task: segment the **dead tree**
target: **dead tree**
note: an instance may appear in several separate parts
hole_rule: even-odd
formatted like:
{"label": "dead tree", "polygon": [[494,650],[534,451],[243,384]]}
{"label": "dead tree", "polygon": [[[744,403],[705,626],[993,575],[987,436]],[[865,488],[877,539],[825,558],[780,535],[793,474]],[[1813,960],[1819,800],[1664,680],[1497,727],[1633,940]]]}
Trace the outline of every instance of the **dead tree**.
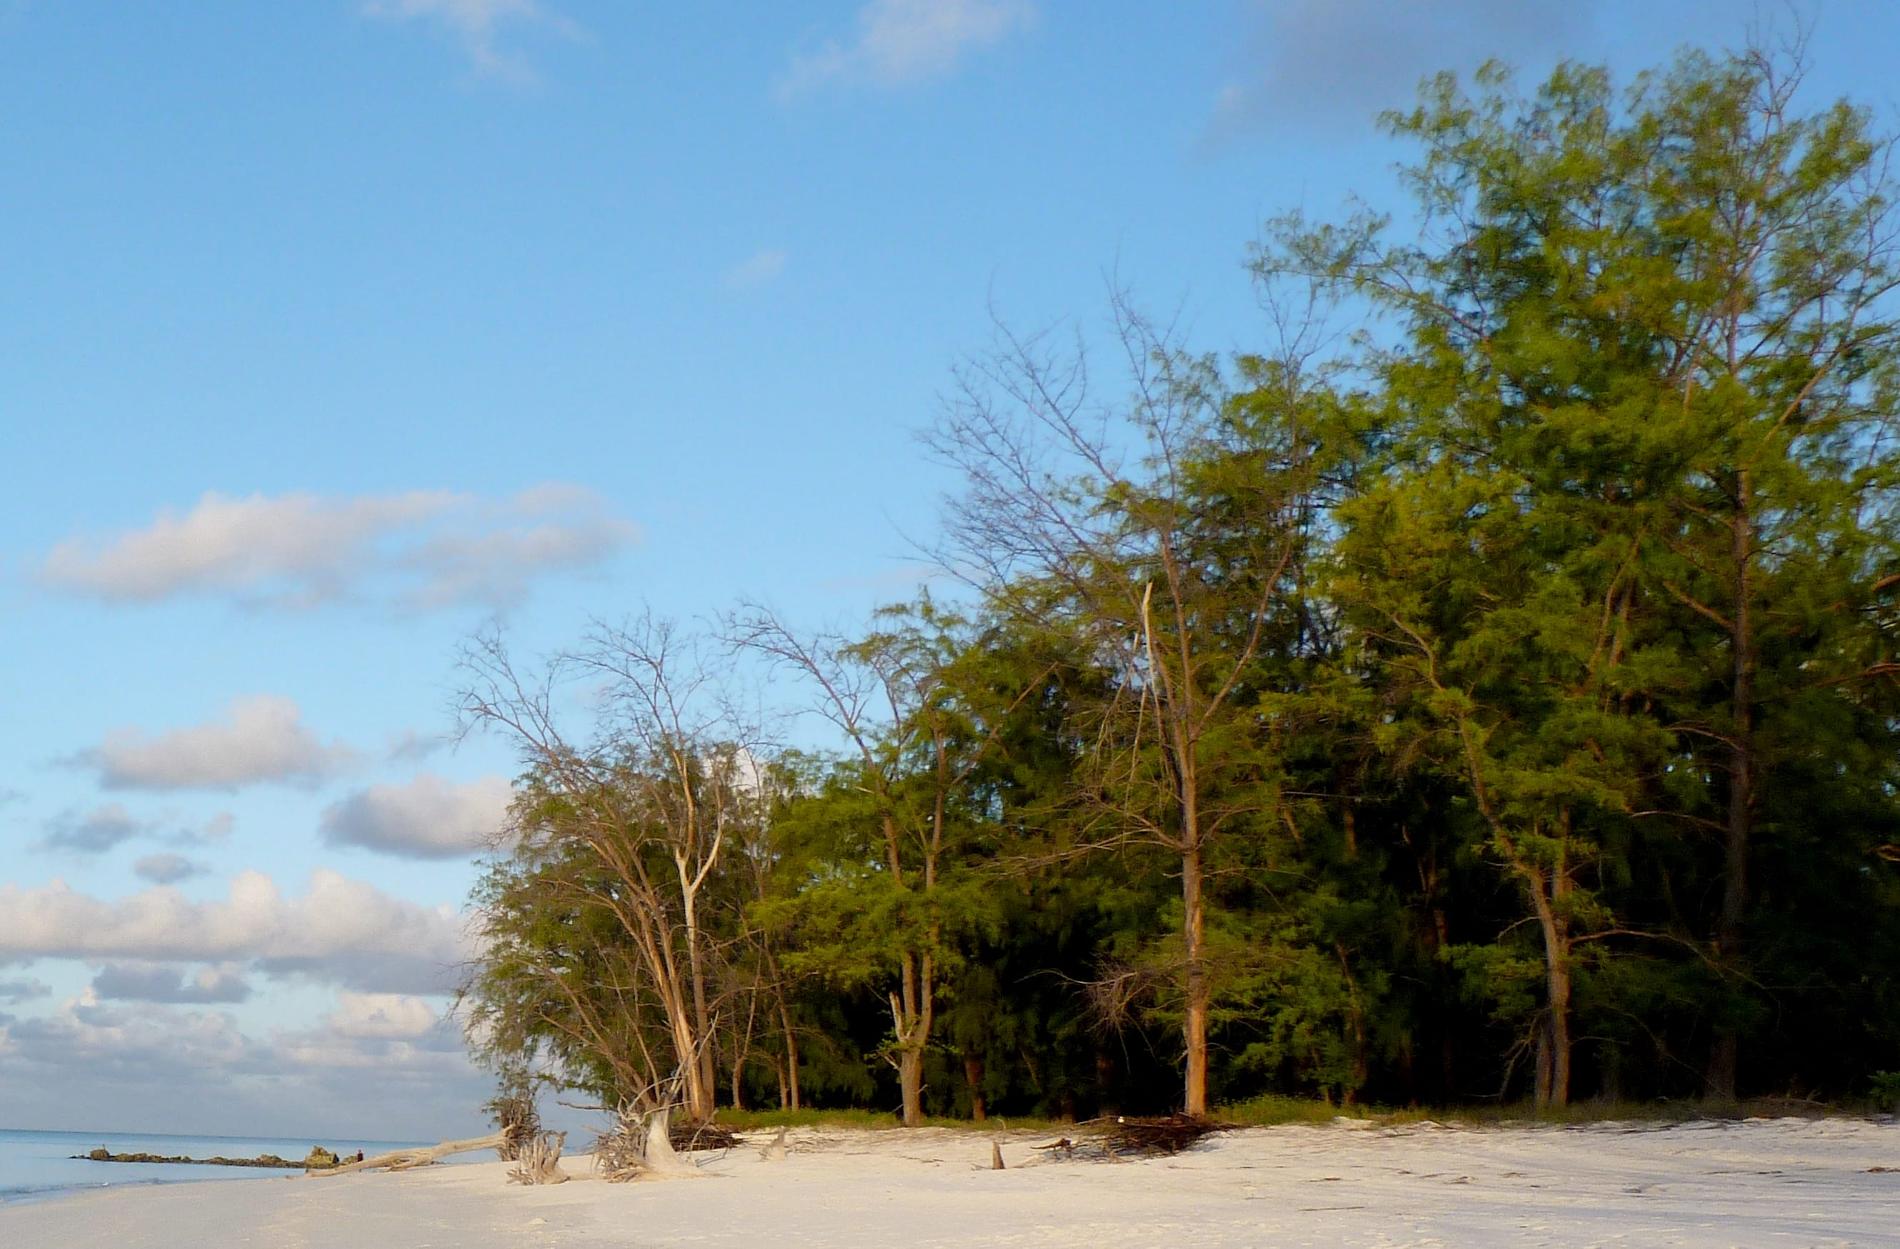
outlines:
{"label": "dead tree", "polygon": [[[709,1119],[714,1107],[714,1004],[709,995],[708,887],[738,824],[757,816],[755,732],[738,716],[712,665],[701,662],[697,645],[668,623],[647,617],[618,628],[597,627],[581,650],[552,658],[538,675],[519,672],[498,635],[479,636],[463,652],[463,730],[494,729],[513,740],[529,773],[515,807],[516,859],[547,867],[528,886],[570,892],[572,905],[605,910],[621,933],[613,951],[601,951],[630,982],[615,991],[657,1007],[665,1036],[636,1038],[644,1058],[619,1075],[640,1082],[675,1067],[682,1074],[684,1107],[693,1118]],[[545,987],[564,1021],[541,1019],[575,1046],[623,1065],[635,1048],[616,1036],[629,1019],[596,1017],[573,978],[550,968]],[[568,686],[587,682],[600,716],[591,740],[566,734],[557,705]],[[490,939],[506,940],[506,924],[490,923]],[[533,957],[519,941],[511,954]]]}

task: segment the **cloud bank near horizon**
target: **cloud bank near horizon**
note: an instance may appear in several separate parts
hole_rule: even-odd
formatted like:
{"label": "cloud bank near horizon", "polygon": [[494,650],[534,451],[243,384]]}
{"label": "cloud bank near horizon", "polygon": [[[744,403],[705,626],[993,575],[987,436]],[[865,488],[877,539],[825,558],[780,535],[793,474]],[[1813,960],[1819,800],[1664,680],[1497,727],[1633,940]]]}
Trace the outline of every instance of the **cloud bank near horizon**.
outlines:
{"label": "cloud bank near horizon", "polygon": [[302,896],[287,896],[270,876],[250,869],[232,879],[226,899],[195,902],[173,887],[161,884],[111,902],[78,892],[59,879],[35,889],[0,883],[0,964],[43,958],[221,965],[370,992],[443,993],[453,989],[459,969],[471,952],[467,920],[450,906],[427,906],[395,897],[372,884],[318,868]]}

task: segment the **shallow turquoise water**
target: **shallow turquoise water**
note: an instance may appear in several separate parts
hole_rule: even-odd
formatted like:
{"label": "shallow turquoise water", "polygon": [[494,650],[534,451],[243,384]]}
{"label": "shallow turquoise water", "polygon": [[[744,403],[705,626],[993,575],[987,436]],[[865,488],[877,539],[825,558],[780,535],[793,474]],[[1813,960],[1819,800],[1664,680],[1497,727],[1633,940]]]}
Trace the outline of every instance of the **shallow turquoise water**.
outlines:
{"label": "shallow turquoise water", "polygon": [[163,1155],[249,1157],[269,1152],[292,1160],[304,1157],[314,1143],[351,1155],[360,1148],[368,1155],[404,1146],[433,1143],[329,1139],[324,1140],[119,1133],[91,1133],[0,1129],[0,1203],[39,1199],[81,1189],[200,1180],[263,1180],[301,1174],[291,1170],[94,1162],[70,1157],[102,1146],[114,1153],[143,1152]]}

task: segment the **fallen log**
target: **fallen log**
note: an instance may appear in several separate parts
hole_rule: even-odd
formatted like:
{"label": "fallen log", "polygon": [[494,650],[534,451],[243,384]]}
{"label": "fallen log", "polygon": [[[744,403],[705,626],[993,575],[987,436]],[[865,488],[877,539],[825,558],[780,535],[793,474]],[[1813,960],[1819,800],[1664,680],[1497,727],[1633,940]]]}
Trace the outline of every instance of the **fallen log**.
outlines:
{"label": "fallen log", "polygon": [[371,1169],[405,1170],[433,1163],[445,1157],[487,1149],[500,1150],[507,1138],[507,1132],[498,1132],[484,1137],[442,1142],[433,1146],[392,1151],[362,1160],[320,1170],[307,1171],[306,1176],[324,1177]]}

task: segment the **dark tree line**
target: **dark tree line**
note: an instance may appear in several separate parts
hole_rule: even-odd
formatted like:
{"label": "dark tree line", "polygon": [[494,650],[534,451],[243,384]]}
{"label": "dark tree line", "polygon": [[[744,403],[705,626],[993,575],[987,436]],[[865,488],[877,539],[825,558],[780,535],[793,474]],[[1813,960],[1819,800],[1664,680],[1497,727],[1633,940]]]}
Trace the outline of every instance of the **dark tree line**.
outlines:
{"label": "dark tree line", "polygon": [[[1896,659],[1896,276],[1887,146],[1859,108],[1798,109],[1796,66],[1752,52],[1688,55],[1618,91],[1602,70],[1567,65],[1529,96],[1491,67],[1469,89],[1440,76],[1388,128],[1417,146],[1407,231],[1378,215],[1277,222],[1252,257],[1272,342],[1232,361],[1196,353],[1117,295],[1112,368],[1057,336],[1010,333],[963,370],[928,445],[964,482],[947,506],[938,558],[968,593],[887,609],[859,636],[824,636],[748,606],[695,646],[660,624],[607,631],[528,681],[492,639],[470,652],[467,715],[523,747],[515,836],[477,893],[490,944],[464,995],[475,1044],[509,1081],[539,1072],[608,1103],[869,1105],[905,1116],[1207,1107],[1270,1092],[1376,1102],[1857,1094],[1900,1061],[1900,659]],[[835,730],[829,754],[769,748],[728,680],[765,669]],[[565,678],[584,679],[597,722],[572,737],[558,726]]]}

